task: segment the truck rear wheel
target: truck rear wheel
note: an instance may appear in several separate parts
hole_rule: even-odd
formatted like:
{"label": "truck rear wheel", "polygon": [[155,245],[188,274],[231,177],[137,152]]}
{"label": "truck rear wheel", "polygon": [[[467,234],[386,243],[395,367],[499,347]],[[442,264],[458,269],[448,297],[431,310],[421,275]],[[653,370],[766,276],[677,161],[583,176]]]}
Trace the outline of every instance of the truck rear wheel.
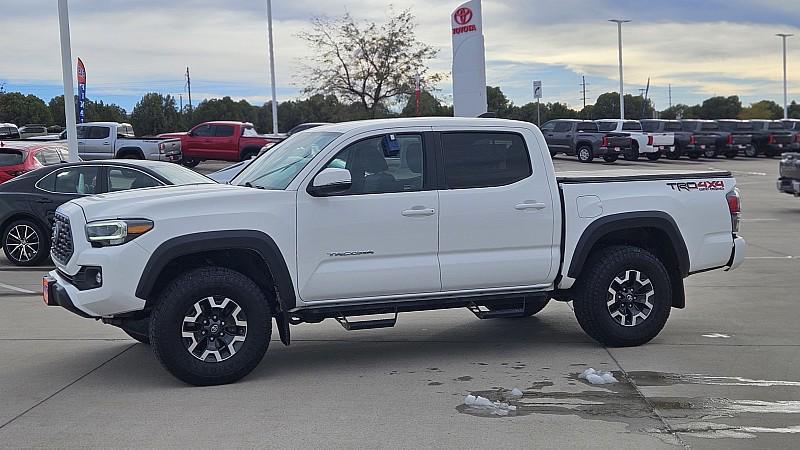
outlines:
{"label": "truck rear wheel", "polygon": [[648,153],[646,154],[646,158],[650,161],[655,161],[659,160],[661,156],[660,152],[656,151],[658,152]]}
{"label": "truck rear wheel", "polygon": [[592,150],[591,146],[585,144],[578,147],[576,151],[577,158],[581,162],[587,163],[591,162],[594,158],[594,154]]}
{"label": "truck rear wheel", "polygon": [[617,154],[613,154],[611,155],[604,155],[603,158],[605,162],[611,163],[615,162],[618,160],[618,156]]}
{"label": "truck rear wheel", "polygon": [[713,148],[706,148],[703,152],[703,156],[706,158],[713,159],[717,157],[717,150]]}
{"label": "truck rear wheel", "polygon": [[672,304],[670,276],[661,261],[651,253],[641,248],[630,246],[610,246],[593,253],[579,278],[574,301],[574,311],[580,325],[589,336],[604,345],[615,347],[637,346],[649,342],[662,330],[669,316]]}
{"label": "truck rear wheel", "polygon": [[669,147],[666,153],[665,157],[670,160],[679,160],[683,153],[683,151],[680,147],[676,145],[677,146]]}
{"label": "truck rear wheel", "polygon": [[752,145],[747,147],[746,147],[744,152],[745,156],[753,158],[758,156],[758,149],[756,146]]}
{"label": "truck rear wheel", "polygon": [[263,292],[252,280],[238,272],[223,267],[205,267],[189,271],[174,279],[163,292],[152,312],[149,331],[149,340],[159,362],[178,379],[193,385],[219,385],[237,381],[252,371],[262,359],[270,342],[272,326],[270,308]]}
{"label": "truck rear wheel", "polygon": [[623,158],[627,161],[634,161],[638,160],[640,153],[639,155],[639,150],[638,146],[636,142],[634,142],[632,147],[629,149],[624,150],[623,154]]}
{"label": "truck rear wheel", "polygon": [[183,157],[181,161],[181,164],[185,166],[185,167],[192,168],[196,167],[200,162],[200,160],[191,158]]}

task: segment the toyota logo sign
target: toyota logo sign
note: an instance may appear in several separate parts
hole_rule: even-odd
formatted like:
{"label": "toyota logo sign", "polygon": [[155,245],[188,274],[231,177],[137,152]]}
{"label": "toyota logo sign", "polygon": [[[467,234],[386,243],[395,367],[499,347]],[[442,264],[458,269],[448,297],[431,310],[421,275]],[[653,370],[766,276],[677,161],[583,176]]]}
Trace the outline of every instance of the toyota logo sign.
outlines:
{"label": "toyota logo sign", "polygon": [[473,13],[471,9],[467,7],[462,7],[457,10],[454,14],[454,19],[456,23],[460,25],[464,25],[470,22],[473,17]]}

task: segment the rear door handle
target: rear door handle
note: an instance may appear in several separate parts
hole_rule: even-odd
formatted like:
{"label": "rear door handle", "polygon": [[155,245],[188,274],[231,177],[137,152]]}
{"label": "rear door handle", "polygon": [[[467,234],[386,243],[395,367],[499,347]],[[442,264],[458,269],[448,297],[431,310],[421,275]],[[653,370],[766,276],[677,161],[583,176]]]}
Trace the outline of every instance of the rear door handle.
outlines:
{"label": "rear door handle", "polygon": [[527,210],[541,210],[547,208],[545,203],[538,202],[526,201],[515,206],[515,209],[520,211]]}
{"label": "rear door handle", "polygon": [[44,204],[52,203],[52,200],[44,198],[41,198],[37,200],[37,203]]}
{"label": "rear door handle", "polygon": [[417,207],[413,207],[413,208],[402,211],[401,215],[408,217],[430,216],[436,213],[435,209],[431,208]]}

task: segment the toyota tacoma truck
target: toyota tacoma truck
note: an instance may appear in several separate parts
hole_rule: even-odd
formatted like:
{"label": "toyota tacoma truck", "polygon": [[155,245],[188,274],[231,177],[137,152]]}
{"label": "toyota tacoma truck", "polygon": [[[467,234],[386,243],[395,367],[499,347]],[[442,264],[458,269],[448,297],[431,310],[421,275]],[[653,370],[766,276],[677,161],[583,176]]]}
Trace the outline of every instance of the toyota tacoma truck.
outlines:
{"label": "toyota tacoma truck", "polygon": [[562,152],[567,155],[577,157],[580,162],[590,162],[596,157],[601,157],[607,162],[615,162],[623,152],[631,151],[631,137],[623,134],[600,132],[595,122],[575,119],[560,119],[547,122],[541,128],[552,156]]}
{"label": "toyota tacoma truck", "polygon": [[783,154],[780,163],[780,175],[777,184],[778,191],[800,197],[800,153],[788,152]]}
{"label": "toyota tacoma truck", "polygon": [[207,160],[217,160],[237,162],[250,159],[258,155],[262,148],[271,146],[286,138],[282,135],[259,135],[251,123],[228,121],[215,121],[213,122],[205,122],[197,125],[187,132],[167,133],[158,136],[163,137],[179,138],[182,144],[183,164],[188,167],[195,167],[201,162]]}
{"label": "toyota tacoma truck", "polygon": [[752,127],[752,143],[756,151],[753,157],[762,154],[769,158],[775,157],[786,151],[791,150],[794,139],[793,133],[789,130],[787,130],[782,122],[777,120],[750,120]]}
{"label": "toyota tacoma truck", "polygon": [[679,159],[682,155],[686,154],[692,144],[692,133],[682,130],[681,122],[677,120],[655,119],[640,120],[643,130],[650,134],[658,134],[671,133],[673,136],[673,145],[667,145],[662,152],[667,159],[675,160]]}
{"label": "toyota tacoma truck", "polygon": [[[131,125],[126,123],[106,122],[90,122],[77,125],[78,154],[82,160],[95,160],[119,158],[124,159],[142,159],[172,162],[177,162],[181,160],[181,143],[179,139],[172,139],[160,137],[147,137],[137,138]],[[66,130],[59,135],[60,139],[66,139]]]}
{"label": "toyota tacoma truck", "polygon": [[136,340],[149,344],[160,363],[178,379],[197,386],[234,382],[257,367],[269,346],[274,323],[283,344],[289,345],[291,325],[335,319],[347,330],[391,327],[402,312],[466,307],[481,319],[532,316],[552,301],[572,301],[579,325],[594,339],[607,346],[637,346],[652,340],[663,328],[672,309],[687,305],[683,279],[694,273],[738,266],[744,259],[745,241],[738,236],[740,204],[735,180],[729,172],[675,172],[605,171],[556,174],[542,132],[531,123],[485,118],[418,118],[359,121],[323,126],[294,135],[247,166],[230,184],[151,188],[88,197],[66,203],[56,210],[51,254],[56,268],[43,278],[43,301],[120,328]]}
{"label": "toyota tacoma truck", "polygon": [[[631,120],[609,119],[605,119],[596,121],[599,131],[616,133],[631,137],[632,141],[631,151],[623,152],[623,158],[630,161],[636,161],[641,155],[645,155],[648,160],[655,161],[659,159],[664,148],[667,144],[667,141],[672,142],[668,145],[674,145],[674,136],[670,133],[666,136],[650,134],[643,131],[642,126],[639,121]],[[657,147],[655,139],[660,140]]]}

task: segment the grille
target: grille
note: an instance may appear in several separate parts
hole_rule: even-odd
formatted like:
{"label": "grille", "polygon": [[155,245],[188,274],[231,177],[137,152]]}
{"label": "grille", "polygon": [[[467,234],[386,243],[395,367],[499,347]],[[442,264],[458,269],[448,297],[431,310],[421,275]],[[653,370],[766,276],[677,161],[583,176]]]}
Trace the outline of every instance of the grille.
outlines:
{"label": "grille", "polygon": [[54,220],[52,237],[51,256],[57,261],[62,264],[67,264],[74,252],[72,233],[69,218],[60,214],[55,214]]}

